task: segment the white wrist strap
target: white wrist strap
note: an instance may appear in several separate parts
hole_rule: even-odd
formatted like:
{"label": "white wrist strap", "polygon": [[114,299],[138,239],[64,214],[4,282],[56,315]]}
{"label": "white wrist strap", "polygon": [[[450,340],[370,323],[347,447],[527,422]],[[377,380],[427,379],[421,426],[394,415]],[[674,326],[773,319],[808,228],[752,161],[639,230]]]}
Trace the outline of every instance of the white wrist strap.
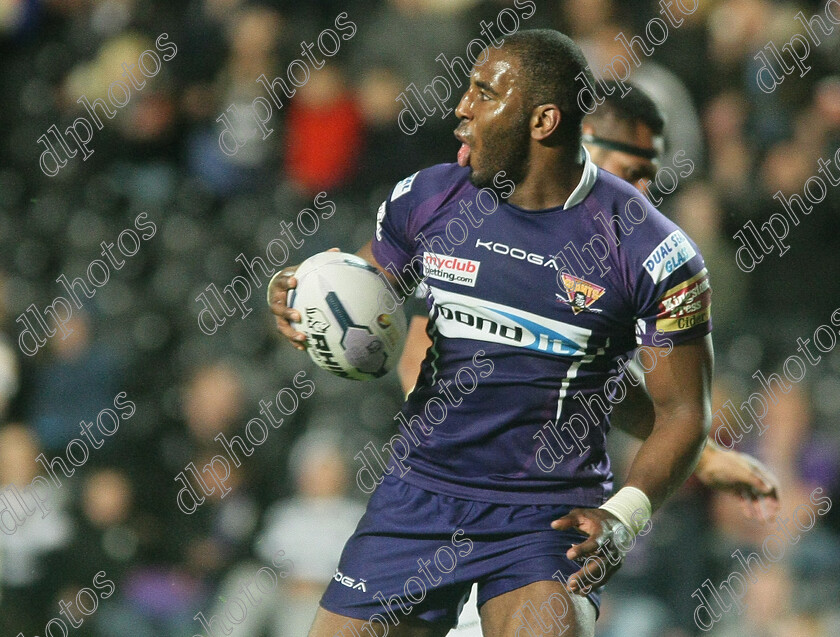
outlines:
{"label": "white wrist strap", "polygon": [[626,526],[633,536],[637,535],[648,522],[652,514],[650,501],[644,492],[634,487],[627,486],[622,488],[605,503],[599,507],[611,513]]}

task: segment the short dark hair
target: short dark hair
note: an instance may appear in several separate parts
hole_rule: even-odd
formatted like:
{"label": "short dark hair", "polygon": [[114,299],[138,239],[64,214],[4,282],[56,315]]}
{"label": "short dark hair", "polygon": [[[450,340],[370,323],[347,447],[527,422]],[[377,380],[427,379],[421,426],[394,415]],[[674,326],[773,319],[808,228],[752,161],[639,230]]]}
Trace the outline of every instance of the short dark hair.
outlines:
{"label": "short dark hair", "polygon": [[582,73],[594,83],[586,58],[578,45],[569,36],[552,29],[527,29],[505,37],[503,49],[512,52],[518,59],[526,84],[525,91],[531,107],[552,103],[558,106],[563,116],[558,141],[570,145],[575,151],[580,144],[581,124],[585,113],[578,104],[577,96],[578,88],[576,78]]}
{"label": "short dark hair", "polygon": [[[622,87],[616,81],[604,81],[603,84],[605,88],[603,92],[605,100],[589,117],[596,120],[611,116],[617,121],[633,125],[639,123],[646,125],[651,131],[654,136],[662,135],[665,123],[663,114],[659,107],[649,95],[636,85],[630,84],[624,84],[631,90],[622,97]],[[609,89],[613,89],[613,93],[608,93]]]}

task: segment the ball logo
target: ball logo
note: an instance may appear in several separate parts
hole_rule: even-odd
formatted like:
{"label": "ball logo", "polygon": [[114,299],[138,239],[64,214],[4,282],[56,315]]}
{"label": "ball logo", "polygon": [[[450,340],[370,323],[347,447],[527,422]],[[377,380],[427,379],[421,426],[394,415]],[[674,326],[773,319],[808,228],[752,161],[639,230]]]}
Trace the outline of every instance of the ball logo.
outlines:
{"label": "ball logo", "polygon": [[307,325],[311,331],[322,334],[325,333],[330,326],[330,323],[322,311],[317,308],[311,307],[306,309]]}
{"label": "ball logo", "polygon": [[313,358],[321,367],[342,377],[350,377],[343,369],[340,363],[336,360],[334,355],[327,340],[323,334],[313,334],[312,339],[313,343],[310,349],[310,354]]}
{"label": "ball logo", "polygon": [[377,324],[384,329],[386,329],[392,325],[391,318],[389,314],[382,314],[377,317]]}

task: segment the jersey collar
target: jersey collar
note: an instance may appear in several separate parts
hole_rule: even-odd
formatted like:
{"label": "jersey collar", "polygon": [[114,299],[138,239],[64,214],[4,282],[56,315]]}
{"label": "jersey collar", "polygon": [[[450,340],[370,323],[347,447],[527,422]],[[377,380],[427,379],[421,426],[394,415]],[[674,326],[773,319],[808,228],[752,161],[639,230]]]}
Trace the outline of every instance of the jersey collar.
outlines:
{"label": "jersey collar", "polygon": [[597,178],[597,166],[592,162],[588,150],[583,146],[581,146],[581,151],[583,155],[584,167],[580,182],[572,192],[563,207],[564,211],[583,202],[594,186]]}

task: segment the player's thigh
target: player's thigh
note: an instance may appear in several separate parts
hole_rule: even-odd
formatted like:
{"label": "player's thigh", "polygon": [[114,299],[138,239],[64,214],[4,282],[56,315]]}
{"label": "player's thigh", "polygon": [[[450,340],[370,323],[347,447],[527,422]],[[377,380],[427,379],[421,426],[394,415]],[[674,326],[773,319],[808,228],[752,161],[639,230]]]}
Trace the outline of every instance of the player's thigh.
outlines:
{"label": "player's thigh", "polygon": [[[339,637],[372,636],[385,637],[382,626],[375,625],[362,631],[362,627],[369,622],[363,620],[351,618],[336,614],[319,607],[308,637]],[[403,620],[396,627],[389,623],[386,635],[390,637],[444,637],[450,631],[448,627],[415,620],[411,624]]]}
{"label": "player's thigh", "polygon": [[532,583],[488,600],[480,610],[482,628],[484,637],[534,636],[539,637],[593,637],[596,617],[595,607],[588,598],[569,594],[562,583],[551,580]]}

